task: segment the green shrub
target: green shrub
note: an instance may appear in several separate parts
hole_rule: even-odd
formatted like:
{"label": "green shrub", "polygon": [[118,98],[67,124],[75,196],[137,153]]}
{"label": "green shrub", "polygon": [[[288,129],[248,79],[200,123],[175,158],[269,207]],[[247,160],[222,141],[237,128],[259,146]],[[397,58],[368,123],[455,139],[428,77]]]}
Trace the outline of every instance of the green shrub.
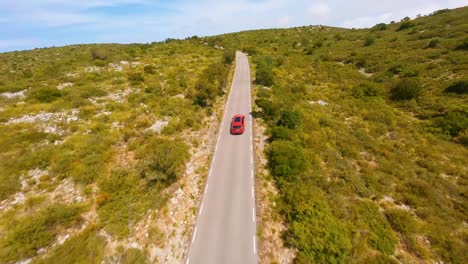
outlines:
{"label": "green shrub", "polygon": [[130,82],[138,84],[136,83],[139,83],[144,82],[145,80],[142,74],[140,73],[133,72],[128,75],[128,77],[127,77]]}
{"label": "green shrub", "polygon": [[404,30],[416,26],[414,23],[415,22],[409,21],[404,21],[406,22],[402,22],[397,30],[398,31]]}
{"label": "green shrub", "polygon": [[377,24],[371,29],[379,31],[387,30],[388,27],[387,26],[385,23],[380,23],[378,24]]}
{"label": "green shrub", "polygon": [[395,231],[399,232],[404,235],[407,235],[412,234],[417,232],[417,223],[414,217],[407,211],[399,209],[388,209],[385,213],[388,220],[390,224]]}
{"label": "green shrub", "polygon": [[436,38],[433,39],[428,43],[427,48],[436,48],[438,47],[440,43],[440,39]]}
{"label": "green shrub", "polygon": [[421,93],[422,89],[418,81],[413,79],[403,79],[392,88],[390,92],[391,92],[391,96],[392,100],[408,100],[418,98]]}
{"label": "green shrub", "polygon": [[371,97],[378,96],[382,95],[382,91],[374,85],[370,83],[363,83],[352,88],[352,95],[354,98]]}
{"label": "green shrub", "polygon": [[93,60],[100,60],[104,61],[107,60],[108,56],[106,52],[102,49],[101,49],[96,48],[91,50],[91,55]]}
{"label": "green shrub", "polygon": [[189,157],[188,146],[181,140],[172,140],[159,137],[155,135],[150,135],[145,140],[144,146],[141,147],[138,151],[138,156],[141,161],[140,168],[141,166],[141,176],[150,182],[154,181],[169,184],[177,180],[183,173],[185,169],[185,164]]}
{"label": "green shrub", "polygon": [[223,53],[223,60],[225,64],[230,65],[232,64],[235,59],[236,50],[225,50]]}
{"label": "green shrub", "polygon": [[272,70],[273,65],[272,64],[272,58],[267,56],[268,57],[262,57],[257,60],[256,76],[255,80],[257,84],[263,85],[266,86],[270,86],[274,83],[273,78],[274,80],[274,76]]}
{"label": "green shrub", "polygon": [[34,256],[38,250],[51,244],[54,241],[58,226],[68,227],[78,222],[79,218],[80,208],[76,206],[68,206],[56,204],[28,216],[23,217],[14,221],[14,225],[8,229],[5,240],[0,242],[0,260],[7,262],[12,262]]}
{"label": "green shrub", "polygon": [[287,128],[282,126],[277,126],[273,128],[271,132],[271,140],[276,140],[280,139],[285,140],[290,140],[292,135],[291,131]]}
{"label": "green shrub", "polygon": [[278,112],[278,110],[271,100],[261,98],[255,100],[256,105],[262,109],[263,113],[263,118],[266,120],[273,120],[275,119]]}
{"label": "green shrub", "polygon": [[281,112],[280,120],[279,118],[277,125],[286,127],[290,129],[296,129],[300,127],[302,123],[302,118],[300,113],[296,111],[286,110]]}
{"label": "green shrub", "polygon": [[466,38],[462,41],[464,42],[462,43],[455,48],[458,50],[463,50],[467,51],[468,49],[468,38]]}
{"label": "green shrub", "polygon": [[272,142],[269,154],[269,165],[271,169],[271,172],[274,176],[279,177],[288,181],[293,181],[302,173],[303,173],[306,166],[305,159],[302,149],[300,147],[289,141],[284,141],[280,140]]}
{"label": "green shrub", "polygon": [[52,102],[56,100],[64,95],[63,92],[55,88],[43,87],[45,88],[40,88],[32,91],[29,97],[30,97],[37,100],[42,103],[48,103]]}
{"label": "green shrub", "polygon": [[367,236],[368,237],[369,245],[381,252],[387,255],[391,255],[394,254],[396,244],[398,240],[396,236],[388,222],[384,216],[379,212],[378,208],[374,203],[365,201],[358,204],[357,210],[363,219],[368,229],[369,233]]}
{"label": "green shrub", "polygon": [[374,44],[375,43],[375,39],[371,36],[367,36],[365,40],[363,45],[366,46],[370,46]]}
{"label": "green shrub", "polygon": [[124,253],[123,258],[121,263],[124,264],[142,264],[147,263],[147,261],[146,257],[141,250],[140,250],[136,248],[128,248]]}
{"label": "green shrub", "polygon": [[333,215],[321,191],[313,186],[305,186],[295,181],[286,188],[283,193],[285,199],[283,205],[288,213],[287,218],[290,218],[290,230],[292,237],[292,242],[298,250],[296,263],[344,263],[351,250],[351,246],[350,235],[343,223]]}
{"label": "green shrub", "polygon": [[93,263],[97,264],[102,262],[105,250],[106,241],[105,238],[99,235],[96,227],[89,227],[77,235],[67,240],[61,245],[54,249],[46,257],[33,262],[38,264],[55,263]]}
{"label": "green shrub", "polygon": [[105,135],[96,131],[94,131],[87,135],[76,135],[66,141],[61,148],[53,157],[50,171],[54,175],[61,179],[69,177],[78,182],[87,183],[85,184],[91,183],[102,175],[105,169],[106,165],[110,158],[112,153],[110,147],[115,141],[115,139],[109,135]]}
{"label": "green shrub", "polygon": [[468,128],[468,113],[450,112],[445,115],[441,117],[438,117],[433,120],[434,125],[442,130],[443,133],[449,135],[453,137],[457,136],[458,134]]}
{"label": "green shrub", "polygon": [[452,93],[463,94],[467,94],[468,92],[468,81],[464,80],[461,80],[454,83],[447,87],[444,91],[446,93]]}
{"label": "green shrub", "polygon": [[195,85],[196,92],[194,98],[194,104],[203,107],[211,106],[214,102],[217,96],[221,95],[223,92],[223,88],[227,85],[227,81],[229,72],[229,68],[224,63],[220,62],[216,62],[209,65],[201,74]]}
{"label": "green shrub", "polygon": [[148,74],[154,74],[158,71],[156,71],[156,67],[153,65],[145,65],[144,68],[143,67],[145,73]]}

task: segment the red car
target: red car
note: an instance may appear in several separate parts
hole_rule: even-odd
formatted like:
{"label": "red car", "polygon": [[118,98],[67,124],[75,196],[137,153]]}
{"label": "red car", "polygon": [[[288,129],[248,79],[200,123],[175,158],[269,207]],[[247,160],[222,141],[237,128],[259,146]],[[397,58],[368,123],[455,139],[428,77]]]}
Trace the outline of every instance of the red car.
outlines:
{"label": "red car", "polygon": [[231,127],[230,130],[231,134],[243,134],[245,130],[245,116],[240,114],[236,114],[232,119],[231,123]]}

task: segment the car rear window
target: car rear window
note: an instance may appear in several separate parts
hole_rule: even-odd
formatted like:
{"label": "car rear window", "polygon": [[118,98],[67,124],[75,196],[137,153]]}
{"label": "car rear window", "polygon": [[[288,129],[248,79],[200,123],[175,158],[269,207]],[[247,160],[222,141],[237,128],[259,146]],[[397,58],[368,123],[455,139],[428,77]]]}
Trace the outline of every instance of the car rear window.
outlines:
{"label": "car rear window", "polygon": [[234,121],[236,122],[240,122],[241,120],[241,118],[239,117],[235,117]]}
{"label": "car rear window", "polygon": [[240,126],[233,126],[234,129],[240,129],[242,127]]}

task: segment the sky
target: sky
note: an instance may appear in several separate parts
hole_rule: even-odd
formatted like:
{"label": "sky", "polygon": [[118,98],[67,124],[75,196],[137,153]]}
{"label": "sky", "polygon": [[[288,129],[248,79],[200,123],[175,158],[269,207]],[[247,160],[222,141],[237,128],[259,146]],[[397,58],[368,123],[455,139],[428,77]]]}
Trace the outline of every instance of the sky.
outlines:
{"label": "sky", "polygon": [[378,23],[394,21],[398,21],[407,16],[414,18],[419,14],[426,15],[439,9],[467,6],[468,0],[298,0],[137,0],[0,0],[0,52],[87,43],[145,43],[163,40],[167,38],[183,38],[194,35],[207,36],[252,29],[279,28],[309,25],[323,25],[352,28],[370,27]]}

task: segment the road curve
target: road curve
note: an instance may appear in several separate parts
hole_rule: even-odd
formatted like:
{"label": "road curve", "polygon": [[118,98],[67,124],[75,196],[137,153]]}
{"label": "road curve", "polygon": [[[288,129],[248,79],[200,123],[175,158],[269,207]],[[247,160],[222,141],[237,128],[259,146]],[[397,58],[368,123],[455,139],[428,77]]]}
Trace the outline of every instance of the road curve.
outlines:
{"label": "road curve", "polygon": [[[242,264],[257,263],[255,201],[253,164],[252,123],[250,113],[251,107],[250,74],[247,56],[240,52],[236,52],[236,66],[233,80],[217,142],[214,155],[197,218],[186,260],[187,264]],[[237,113],[246,115],[246,129],[244,135],[230,135],[229,127],[232,116]]]}

